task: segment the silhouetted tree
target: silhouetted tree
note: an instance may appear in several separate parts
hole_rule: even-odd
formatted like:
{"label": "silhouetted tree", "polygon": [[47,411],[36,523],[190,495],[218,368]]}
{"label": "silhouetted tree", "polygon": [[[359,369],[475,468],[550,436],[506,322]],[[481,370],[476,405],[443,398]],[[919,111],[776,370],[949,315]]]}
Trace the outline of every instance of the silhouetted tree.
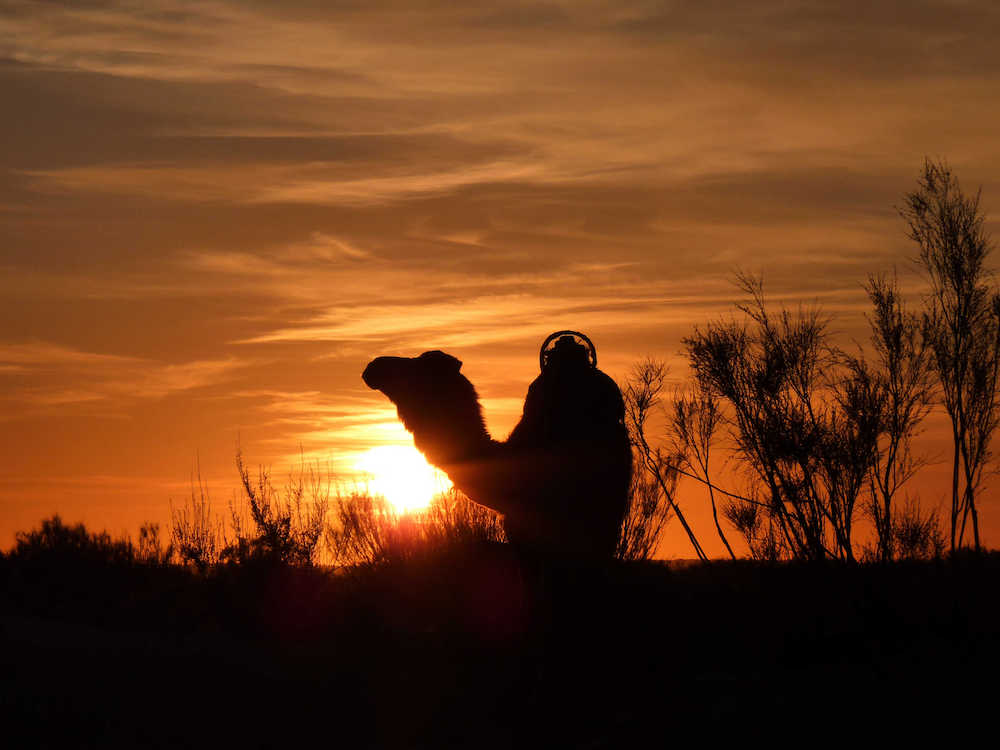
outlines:
{"label": "silhouetted tree", "polygon": [[708,490],[716,530],[732,560],[736,557],[719,521],[714,486],[711,481],[710,470],[711,449],[717,429],[722,420],[721,408],[717,397],[697,382],[693,394],[675,396],[671,415],[671,425],[674,437],[675,454],[682,465],[702,479]]}
{"label": "silhouetted tree", "polygon": [[[670,517],[671,505],[667,500],[659,480],[649,472],[641,462],[637,462],[637,467],[633,472],[629,494],[629,507],[623,522],[615,557],[621,560],[644,560],[652,558],[656,551],[659,538]],[[662,470],[667,480],[667,486],[672,490],[676,486],[677,474],[665,466]]]}
{"label": "silhouetted tree", "polygon": [[935,369],[942,388],[944,404],[952,424],[953,452],[950,544],[952,552],[963,544],[967,523],[971,521],[975,549],[981,548],[976,499],[985,468],[993,456],[989,446],[1000,416],[997,389],[1000,366],[1000,299],[985,264],[992,248],[980,207],[980,191],[971,197],[964,194],[947,164],[927,159],[916,190],[907,194],[900,212],[908,227],[908,236],[919,245],[918,261],[931,281],[922,330],[933,353]]}
{"label": "silhouetted tree", "polygon": [[776,520],[767,510],[768,505],[765,494],[761,492],[759,483],[752,474],[750,480],[750,488],[743,497],[732,497],[723,508],[723,515],[743,537],[754,560],[775,561],[792,556],[792,550],[778,531]]}
{"label": "silhouetted tree", "polygon": [[[730,518],[755,512],[748,507],[759,501],[780,540],[778,547],[799,558],[854,560],[852,533],[855,506],[864,484],[876,444],[877,426],[869,419],[858,419],[869,412],[842,408],[842,400],[863,396],[849,391],[834,399],[836,352],[828,345],[826,323],[816,310],[801,309],[796,315],[784,309],[774,316],[766,309],[761,280],[742,274],[737,281],[750,300],[736,307],[746,315],[743,322],[732,320],[713,323],[684,340],[690,361],[701,388],[726,403],[725,419],[730,425],[738,459],[750,469],[763,490],[761,500],[745,499],[736,506]],[[758,517],[756,529],[770,529]]]}
{"label": "silhouetted tree", "polygon": [[920,319],[905,309],[895,277],[891,279],[883,275],[870,275],[866,287],[874,312],[869,318],[873,358],[871,362],[862,356],[844,356],[847,373],[843,387],[842,408],[870,413],[854,415],[856,421],[873,420],[878,423],[878,443],[869,468],[866,511],[872,521],[876,535],[876,556],[883,561],[892,560],[896,554],[895,544],[900,527],[894,513],[894,502],[900,489],[925,462],[913,455],[911,441],[931,407],[934,395],[931,371],[931,353],[922,343]]}
{"label": "silhouetted tree", "polygon": [[663,362],[647,360],[635,366],[623,392],[627,425],[631,442],[639,460],[635,473],[644,475],[638,479],[633,478],[630,506],[619,544],[619,556],[630,560],[639,551],[645,549],[645,555],[649,555],[671,510],[682,525],[699,559],[705,562],[708,558],[676,501],[675,494],[679,476],[678,467],[683,457],[650,446],[647,434],[648,419],[661,403],[661,395],[666,379],[666,367]]}

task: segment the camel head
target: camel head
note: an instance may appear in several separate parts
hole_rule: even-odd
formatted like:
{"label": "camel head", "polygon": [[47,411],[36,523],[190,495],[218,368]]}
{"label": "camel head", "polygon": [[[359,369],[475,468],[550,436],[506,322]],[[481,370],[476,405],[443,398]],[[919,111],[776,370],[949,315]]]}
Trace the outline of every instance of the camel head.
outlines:
{"label": "camel head", "polygon": [[396,405],[398,414],[406,429],[413,434],[416,446],[434,463],[439,464],[462,457],[481,449],[490,439],[484,424],[477,394],[472,384],[460,371],[463,362],[448,354],[434,349],[412,358],[389,356],[378,357],[370,362],[362,374],[362,379],[372,389],[381,391]]}
{"label": "camel head", "polygon": [[433,399],[436,391],[440,391],[443,383],[454,381],[456,377],[464,379],[460,374],[462,362],[456,358],[438,350],[426,352],[415,358],[388,356],[381,356],[371,361],[362,374],[363,381],[372,389],[381,391],[396,404],[404,403],[415,404]]}

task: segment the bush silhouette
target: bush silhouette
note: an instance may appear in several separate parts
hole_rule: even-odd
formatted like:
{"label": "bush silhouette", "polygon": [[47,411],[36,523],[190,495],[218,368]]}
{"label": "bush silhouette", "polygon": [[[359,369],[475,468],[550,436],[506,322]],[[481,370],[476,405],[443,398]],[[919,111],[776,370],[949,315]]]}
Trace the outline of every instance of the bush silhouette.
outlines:
{"label": "bush silhouette", "polygon": [[496,513],[471,501],[456,490],[452,489],[433,498],[425,510],[398,514],[384,498],[359,492],[338,495],[334,502],[333,519],[326,529],[326,542],[335,565],[374,565],[382,563],[396,563],[422,557],[429,557],[478,546],[502,543],[505,539],[501,522]]}
{"label": "bush silhouette", "polygon": [[58,514],[42,521],[38,529],[16,533],[16,542],[10,554],[11,560],[24,564],[71,568],[80,565],[90,566],[99,565],[107,566],[165,562],[165,556],[158,543],[158,526],[144,523],[141,533],[142,545],[138,550],[129,538],[114,539],[106,532],[89,532],[82,523],[66,525]]}

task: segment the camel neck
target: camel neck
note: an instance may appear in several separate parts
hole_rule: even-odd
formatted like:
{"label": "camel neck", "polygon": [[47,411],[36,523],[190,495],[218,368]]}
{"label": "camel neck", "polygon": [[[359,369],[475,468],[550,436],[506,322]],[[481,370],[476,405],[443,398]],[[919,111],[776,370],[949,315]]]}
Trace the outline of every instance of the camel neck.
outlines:
{"label": "camel neck", "polygon": [[447,449],[450,461],[465,461],[483,457],[495,449],[498,444],[490,435],[480,421],[474,430],[470,429],[465,431],[456,432]]}
{"label": "camel neck", "polygon": [[452,409],[450,418],[439,419],[440,413],[434,415],[434,420],[428,420],[423,413],[400,408],[400,415],[407,429],[413,434],[416,447],[424,453],[431,462],[446,470],[458,463],[481,458],[489,454],[497,445],[486,428],[476,402],[473,402],[473,409]]}

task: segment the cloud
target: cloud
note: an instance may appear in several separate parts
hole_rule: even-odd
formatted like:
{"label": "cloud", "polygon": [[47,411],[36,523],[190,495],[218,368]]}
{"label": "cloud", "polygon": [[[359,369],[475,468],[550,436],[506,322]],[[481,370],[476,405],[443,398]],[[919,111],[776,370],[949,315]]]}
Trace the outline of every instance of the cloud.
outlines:
{"label": "cloud", "polygon": [[539,166],[531,163],[495,162],[482,165],[471,165],[460,169],[375,178],[365,178],[341,181],[318,179],[299,179],[264,190],[249,200],[261,203],[332,203],[344,205],[379,203],[419,196],[437,195],[472,185],[525,180],[539,175]]}
{"label": "cloud", "polygon": [[144,398],[161,398],[174,393],[199,389],[226,381],[236,369],[248,367],[249,363],[233,357],[219,360],[200,360],[162,365],[147,364],[139,377],[124,384],[118,383],[117,387],[123,395]]}
{"label": "cloud", "polygon": [[[148,8],[113,3],[91,7],[21,5],[0,22],[12,58],[27,66],[74,70],[100,96],[84,101],[71,93],[51,101],[68,101],[93,121],[127,122],[133,126],[105,139],[100,126],[75,150],[101,157],[97,163],[27,170],[40,188],[136,194],[182,201],[282,202],[359,205],[450,193],[473,185],[580,183],[663,185],[698,178],[775,169],[782,161],[824,168],[893,158],[901,131],[942,138],[965,159],[998,154],[990,139],[950,138],[948,122],[974,123],[995,84],[996,69],[983,66],[997,12],[989,3],[966,3],[958,14],[935,3],[891,4],[876,11],[856,5],[761,3],[750,8],[710,5],[706,10],[650,2],[549,7],[536,28],[526,24],[539,13],[520,5],[427,6],[418,14],[390,4],[284,10],[230,3],[196,5],[162,2]],[[414,41],[411,24],[418,18],[426,34]],[[48,136],[53,142],[67,139],[62,128]],[[144,49],[138,59],[119,53]],[[247,137],[255,127],[268,137]]]}
{"label": "cloud", "polygon": [[13,364],[38,368],[53,366],[93,366],[109,368],[133,365],[141,361],[136,358],[117,355],[82,351],[69,347],[51,343],[37,341],[25,343],[0,343],[0,363]]}
{"label": "cloud", "polygon": [[366,259],[372,257],[369,252],[354,245],[349,242],[315,230],[310,235],[309,241],[300,245],[293,245],[290,249],[290,253],[311,261],[319,260],[332,261],[341,259],[358,260]]}
{"label": "cloud", "polygon": [[0,377],[7,375],[15,382],[4,399],[15,405],[4,414],[7,419],[54,407],[64,409],[73,405],[91,406],[99,402],[110,413],[120,412],[125,404],[142,399],[161,399],[173,394],[193,391],[225,382],[237,370],[248,366],[249,362],[232,357],[220,360],[200,360],[170,363],[157,362],[143,358],[90,352],[47,342],[0,344]]}

